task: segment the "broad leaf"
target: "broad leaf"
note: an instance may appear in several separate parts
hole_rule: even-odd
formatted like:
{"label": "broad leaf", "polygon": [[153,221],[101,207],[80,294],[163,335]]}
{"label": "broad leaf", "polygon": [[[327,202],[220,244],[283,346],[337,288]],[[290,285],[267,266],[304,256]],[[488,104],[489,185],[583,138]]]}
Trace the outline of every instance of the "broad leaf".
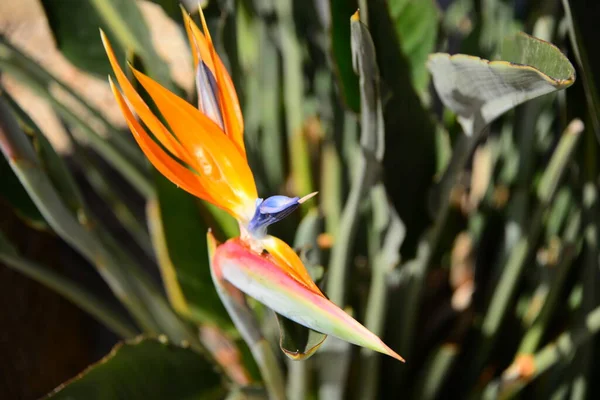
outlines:
{"label": "broad leaf", "polygon": [[208,253],[204,239],[208,228],[203,222],[195,198],[174,185],[161,175],[155,172],[157,198],[150,200],[147,207],[151,236],[161,271],[164,285],[170,302],[179,313],[197,323],[214,323],[225,329],[231,329],[232,325],[212,283],[208,261]]}
{"label": "broad leaf", "polygon": [[566,57],[553,45],[525,34],[521,33],[505,40],[503,48],[503,56],[501,61],[491,61],[461,54],[453,55],[438,53],[430,56],[428,67],[432,74],[435,87],[441,99],[446,106],[456,113],[466,135],[470,136],[479,133],[486,125],[505,112],[526,101],[570,86],[575,80],[574,68]]}
{"label": "broad leaf", "polygon": [[141,339],[117,345],[110,354],[70,381],[60,386],[48,395],[47,399],[84,399],[88,400],[99,399],[145,399],[215,399],[222,398],[226,392],[221,377],[210,363],[203,357],[190,349],[152,339]]}
{"label": "broad leaf", "polygon": [[427,194],[435,173],[436,158],[435,126],[428,111],[424,107],[412,82],[410,61],[403,52],[401,42],[398,38],[388,5],[385,0],[368,0],[369,31],[375,46],[377,61],[381,76],[381,94],[384,110],[385,136],[384,171],[394,171],[384,175],[385,185],[397,211],[409,233],[403,245],[403,253],[409,257],[415,252],[417,240],[429,222],[426,206],[427,202]]}
{"label": "broad leaf", "polygon": [[439,14],[436,2],[435,0],[388,0],[389,12],[393,22],[396,33],[399,39],[401,49],[409,61],[411,69],[412,82],[416,91],[421,94],[428,89],[429,77],[426,67],[427,56],[434,51],[437,39]]}

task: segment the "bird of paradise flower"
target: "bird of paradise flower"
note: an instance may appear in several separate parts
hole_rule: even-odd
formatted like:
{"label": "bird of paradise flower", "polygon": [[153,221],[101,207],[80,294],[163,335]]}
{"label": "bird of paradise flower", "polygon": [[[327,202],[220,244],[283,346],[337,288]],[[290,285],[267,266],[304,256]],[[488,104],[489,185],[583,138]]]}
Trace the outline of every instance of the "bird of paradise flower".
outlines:
{"label": "bird of paradise flower", "polygon": [[[282,315],[313,330],[389,355],[399,360],[404,360],[375,335],[328,299],[313,281],[298,255],[282,240],[267,234],[267,227],[288,215],[316,193],[312,193],[302,197],[273,196],[266,199],[259,198],[253,175],[247,162],[243,134],[243,119],[236,91],[230,76],[216,52],[203,15],[200,11],[204,34],[184,11],[185,25],[193,56],[198,94],[198,109],[129,65],[134,76],[151,98],[168,124],[169,129],[153,113],[129,81],[117,61],[107,37],[101,32],[102,40],[121,90],[119,90],[109,76],[109,83],[130,130],[141,149],[156,169],[177,186],[196,196],[221,208],[237,219],[240,229],[240,236],[218,246],[210,236],[211,252],[211,273],[230,314],[236,314],[222,294],[224,283],[228,283]],[[130,106],[154,137],[150,136],[134,115]],[[232,316],[238,326],[240,321]]]}

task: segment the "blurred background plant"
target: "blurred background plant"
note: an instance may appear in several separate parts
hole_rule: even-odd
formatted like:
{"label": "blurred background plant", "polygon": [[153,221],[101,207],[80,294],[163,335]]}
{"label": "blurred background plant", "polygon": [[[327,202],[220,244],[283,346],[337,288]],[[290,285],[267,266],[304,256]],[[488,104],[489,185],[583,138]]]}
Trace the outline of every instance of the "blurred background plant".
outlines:
{"label": "blurred background plant", "polygon": [[[367,326],[407,360],[406,364],[329,338],[314,356],[293,362],[277,351],[289,399],[484,397],[598,398],[599,367],[594,335],[600,328],[598,222],[599,106],[595,81],[600,61],[593,47],[600,6],[589,2],[518,0],[216,0],[201,2],[219,52],[229,68],[243,107],[248,157],[261,195],[302,195],[318,189],[318,200],[272,228],[273,233],[292,243],[327,296]],[[4,398],[98,398],[263,398],[267,395],[255,362],[220,302],[210,278],[206,233],[210,227],[220,241],[236,235],[237,227],[227,215],[181,191],[152,170],[126,130],[105,79],[110,71],[97,28],[103,28],[120,55],[172,90],[194,102],[192,66],[178,1],[92,0],[11,0],[0,3],[0,148],[0,285],[3,302],[0,353],[6,362],[0,387]],[[250,303],[261,323],[261,344],[302,355],[318,339],[281,319],[282,340],[273,314],[256,302]],[[198,3],[182,2],[196,20]],[[349,19],[358,7],[364,28]]]}

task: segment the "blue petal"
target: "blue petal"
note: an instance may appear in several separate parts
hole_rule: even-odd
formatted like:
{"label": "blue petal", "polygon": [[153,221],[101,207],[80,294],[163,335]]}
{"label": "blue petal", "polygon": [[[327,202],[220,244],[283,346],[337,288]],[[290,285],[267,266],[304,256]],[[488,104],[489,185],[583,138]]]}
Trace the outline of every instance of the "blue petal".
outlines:
{"label": "blue petal", "polygon": [[272,196],[263,201],[260,207],[261,213],[269,213],[271,214],[281,212],[290,207],[294,206],[299,205],[299,197],[290,198],[286,196],[280,195],[275,195],[277,196]]}
{"label": "blue petal", "polygon": [[198,95],[198,103],[200,111],[201,111],[223,129],[224,125],[223,118],[220,108],[216,79],[206,64],[201,60],[197,68],[196,75],[196,83]]}
{"label": "blue petal", "polygon": [[281,220],[298,208],[301,203],[299,202],[300,198],[296,197],[291,198],[286,196],[276,195],[277,196],[272,196],[264,200],[260,199],[257,200],[255,213],[248,226],[250,233],[255,236],[260,237],[265,235],[268,226]]}

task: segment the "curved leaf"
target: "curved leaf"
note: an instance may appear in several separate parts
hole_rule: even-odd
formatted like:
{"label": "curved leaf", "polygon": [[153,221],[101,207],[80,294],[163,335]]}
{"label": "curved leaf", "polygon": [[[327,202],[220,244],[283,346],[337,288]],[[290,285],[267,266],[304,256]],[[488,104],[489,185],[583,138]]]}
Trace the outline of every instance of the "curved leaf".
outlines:
{"label": "curved leaf", "polygon": [[505,112],[526,101],[571,86],[575,79],[575,71],[568,59],[554,45],[528,35],[521,33],[505,40],[503,48],[503,61],[490,61],[472,56],[458,54],[453,56],[443,53],[432,54],[429,59],[428,67],[432,74],[435,87],[443,103],[458,115],[458,120],[467,136],[479,133],[486,125]]}
{"label": "curved leaf", "polygon": [[0,186],[0,197],[7,201],[19,217],[29,224],[37,229],[47,229],[48,225],[38,209],[28,194],[11,168],[5,157],[0,157],[0,175],[2,183]]}
{"label": "curved leaf", "polygon": [[152,339],[139,338],[133,341],[118,345],[104,358],[70,381],[60,386],[47,396],[48,399],[84,399],[88,400],[99,399],[145,399],[190,399],[194,398],[211,399],[224,398],[225,388],[220,376],[206,359],[190,349]]}

